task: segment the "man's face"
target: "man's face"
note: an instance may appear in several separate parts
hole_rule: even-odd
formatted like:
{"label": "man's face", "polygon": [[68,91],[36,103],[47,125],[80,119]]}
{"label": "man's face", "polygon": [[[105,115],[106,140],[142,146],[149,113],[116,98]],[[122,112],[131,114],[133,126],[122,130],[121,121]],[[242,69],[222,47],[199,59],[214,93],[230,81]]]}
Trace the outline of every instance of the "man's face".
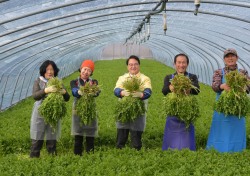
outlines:
{"label": "man's face", "polygon": [[140,69],[140,66],[137,60],[132,58],[130,59],[129,59],[127,67],[130,74],[135,75],[138,73],[139,73]]}
{"label": "man's face", "polygon": [[176,59],[176,63],[174,64],[176,69],[177,73],[185,73],[188,65],[187,60],[188,59],[184,56],[178,56]]}

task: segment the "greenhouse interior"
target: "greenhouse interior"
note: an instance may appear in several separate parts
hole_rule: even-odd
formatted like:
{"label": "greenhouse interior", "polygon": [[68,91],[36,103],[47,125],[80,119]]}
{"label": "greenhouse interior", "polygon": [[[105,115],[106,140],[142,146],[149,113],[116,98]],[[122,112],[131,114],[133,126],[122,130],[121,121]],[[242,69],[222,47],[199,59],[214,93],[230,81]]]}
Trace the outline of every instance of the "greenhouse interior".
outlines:
{"label": "greenhouse interior", "polygon": [[[39,69],[42,63],[47,60],[54,61],[60,70],[58,77],[64,79],[78,71],[79,67],[84,60],[91,60],[97,64],[96,70],[101,70],[97,63],[107,63],[111,61],[124,64],[126,70],[125,59],[132,55],[136,55],[142,60],[150,60],[150,65],[157,76],[157,69],[161,70],[161,66],[174,68],[174,56],[180,53],[186,54],[189,58],[188,72],[196,74],[200,83],[211,88],[214,71],[225,66],[223,52],[230,47],[237,51],[238,58],[237,67],[250,72],[250,0],[122,0],[0,0],[0,120],[5,118],[4,113],[28,98],[32,97],[33,83],[39,76]],[[243,163],[236,169],[227,170],[224,166],[222,170],[212,170],[208,162],[203,162],[207,157],[213,160],[209,152],[202,153],[205,147],[211,121],[203,125],[205,130],[197,133],[202,137],[199,145],[202,149],[195,154],[191,153],[177,153],[177,158],[183,156],[190,157],[193,162],[202,163],[198,170],[192,169],[192,164],[183,169],[181,165],[174,165],[170,175],[202,175],[203,171],[208,175],[237,175],[237,171],[243,175],[250,172],[250,168],[243,169]],[[153,170],[139,171],[139,166],[134,170],[126,173],[129,167],[133,167],[135,163],[125,167],[120,161],[115,160],[112,164],[119,162],[120,168],[112,168],[109,174],[107,165],[101,165],[98,159],[102,150],[107,154],[107,150],[100,147],[97,152],[98,156],[89,156],[85,161],[92,160],[99,164],[101,169],[107,172],[105,175],[157,175],[165,175],[163,165],[157,174],[154,169],[158,167],[152,161],[157,162],[162,154],[156,153],[149,164],[139,161],[141,168],[144,164]],[[22,160],[22,153],[28,153],[30,145],[29,131],[23,142],[13,138],[13,143],[3,138],[1,143],[3,156],[7,156],[13,150],[19,150],[18,159]],[[32,173],[24,171],[29,169],[24,167],[12,171],[2,168],[6,175],[56,175],[58,170],[54,170],[48,173],[36,170]],[[230,162],[236,162],[237,158],[250,157],[250,152],[248,151],[242,155],[222,155],[211,153],[220,159],[213,161],[219,165],[228,159],[225,167],[231,167]],[[92,172],[90,168],[86,166],[89,170],[83,172],[69,171],[60,175],[101,175],[101,171]],[[121,155],[127,152],[138,160],[142,158],[151,157],[145,150],[145,155],[134,153],[125,149]],[[164,77],[161,77],[159,89],[153,89],[153,95],[160,95]],[[6,168],[16,156],[11,156],[2,161]],[[112,77],[112,67],[107,67],[103,72],[109,72]],[[71,137],[64,137],[61,145],[65,144]],[[69,155],[71,161],[77,162],[78,158]],[[105,83],[99,77],[99,82],[105,89]],[[58,162],[62,167],[65,155]],[[7,145],[17,145],[17,147],[7,149]],[[0,125],[0,129],[5,130],[3,121]],[[27,164],[30,161],[24,161],[29,168],[34,164]],[[208,116],[212,116],[212,105]],[[101,133],[98,144],[102,144]],[[19,108],[19,112],[27,110]],[[173,155],[168,159],[176,159]],[[26,117],[28,123],[31,117]],[[197,156],[201,153],[203,159]],[[148,135],[150,139],[156,137]],[[42,159],[39,164],[44,164]],[[125,61],[119,62],[120,58]],[[16,129],[22,128],[17,125]],[[163,76],[167,75],[162,71]],[[147,143],[150,149],[150,142]],[[119,155],[118,151],[113,152]],[[197,160],[193,159],[194,154]],[[19,162],[15,162],[16,167]],[[113,93],[109,93],[114,97]]]}
{"label": "greenhouse interior", "polygon": [[[94,61],[104,59],[125,58],[132,54],[137,54],[141,57],[151,57],[169,66],[173,66],[173,56],[179,53],[187,53],[190,59],[189,69],[198,74],[200,81],[206,84],[211,84],[211,76],[214,70],[223,66],[223,51],[227,48],[235,48],[239,56],[239,66],[250,71],[249,57],[250,47],[250,31],[249,1],[245,0],[236,1],[230,0],[203,0],[195,5],[195,1],[189,0],[154,1],[150,0],[135,1],[125,0],[63,0],[59,1],[35,0],[11,0],[7,1],[0,1],[1,18],[0,23],[0,57],[1,61],[0,72],[0,109],[3,110],[31,95],[33,80],[38,76],[37,70],[43,61],[49,59],[57,63],[61,71],[59,77],[65,77],[78,69],[78,64],[87,57]],[[140,47],[148,48],[148,54],[144,56],[140,54]],[[106,56],[103,52],[108,46],[110,53]]]}

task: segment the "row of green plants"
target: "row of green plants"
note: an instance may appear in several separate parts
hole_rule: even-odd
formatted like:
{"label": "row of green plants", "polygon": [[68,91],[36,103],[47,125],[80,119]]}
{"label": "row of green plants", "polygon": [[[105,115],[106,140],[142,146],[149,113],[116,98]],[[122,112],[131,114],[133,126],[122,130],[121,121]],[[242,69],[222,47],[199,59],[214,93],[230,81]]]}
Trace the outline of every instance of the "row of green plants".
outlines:
{"label": "row of green plants", "polygon": [[[95,153],[91,154],[85,154],[81,157],[73,155],[73,138],[70,134],[73,97],[66,103],[67,109],[67,114],[62,120],[62,136],[57,145],[57,156],[53,157],[49,156],[44,147],[42,151],[40,159],[29,159],[30,142],[29,133],[31,113],[34,101],[32,97],[27,98],[13,107],[5,111],[0,113],[0,167],[1,175],[237,175],[246,175],[250,172],[250,167],[246,165],[250,157],[249,147],[243,153],[225,154],[221,154],[214,151],[206,151],[205,148],[211,122],[212,118],[215,94],[209,85],[200,84],[201,88],[201,93],[196,97],[200,108],[201,115],[195,122],[197,152],[192,152],[188,150],[176,151],[161,151],[163,132],[166,120],[163,109],[163,95],[161,91],[163,84],[163,80],[166,75],[174,72],[174,70],[154,60],[141,60],[141,72],[150,77],[153,89],[153,93],[148,103],[147,120],[146,130],[143,135],[143,146],[142,151],[131,150],[129,145],[123,150],[115,149],[116,131],[114,111],[117,100],[113,93],[116,82],[119,76],[127,72],[125,60],[120,60],[97,61],[93,77],[98,80],[102,91],[99,97],[96,98],[96,102],[99,118],[98,136],[95,141]],[[71,95],[69,82],[78,77],[79,71],[62,80]],[[249,135],[249,126],[247,123],[247,131]]]}
{"label": "row of green plants", "polygon": [[168,175],[175,176],[184,176],[197,175],[202,176],[207,175],[216,176],[220,176],[249,175],[250,171],[250,167],[246,164],[249,162],[250,155],[249,151],[243,152],[239,154],[222,154],[212,151],[199,150],[195,152],[191,152],[187,150],[177,151],[165,151],[163,152],[159,149],[155,149],[136,151],[133,149],[126,148],[122,150],[114,149],[110,148],[106,149],[99,148],[94,154],[84,155],[83,157],[75,156],[72,154],[66,153],[62,155],[54,157],[44,156],[39,159],[31,159],[27,158],[22,155],[11,155],[0,160],[0,164],[1,175],[4,176],[14,175],[33,176],[40,175],[38,176],[49,175],[57,176],[68,175],[96,175],[119,176],[137,175],[140,176],[164,176]]}

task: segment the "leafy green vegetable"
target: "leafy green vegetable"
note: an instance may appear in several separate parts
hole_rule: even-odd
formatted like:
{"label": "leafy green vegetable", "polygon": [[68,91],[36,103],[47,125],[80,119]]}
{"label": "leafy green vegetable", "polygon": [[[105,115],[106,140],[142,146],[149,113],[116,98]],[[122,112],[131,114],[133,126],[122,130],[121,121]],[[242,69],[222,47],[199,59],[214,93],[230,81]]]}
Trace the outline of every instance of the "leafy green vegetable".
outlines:
{"label": "leafy green vegetable", "polygon": [[182,74],[177,74],[179,75],[175,75],[173,79],[171,81],[171,85],[173,85],[174,89],[174,91],[173,92],[178,95],[188,95],[190,92],[192,88],[197,90],[199,89],[194,86],[193,87],[191,80],[189,78]]}
{"label": "leafy green vegetable", "polygon": [[54,78],[49,79],[48,84],[48,86],[54,86],[57,88],[58,92],[53,93],[49,93],[48,95],[43,101],[38,110],[39,110],[40,115],[44,118],[45,123],[48,124],[55,130],[57,126],[57,122],[65,116],[67,111],[66,104],[62,95],[59,91],[63,88],[62,83],[62,81],[56,77]]}
{"label": "leafy green vegetable", "polygon": [[131,93],[135,91],[140,91],[140,88],[143,84],[141,80],[142,79],[140,79],[135,76],[131,77],[124,81],[122,86],[123,86],[125,90],[129,91]]}
{"label": "leafy green vegetable", "polygon": [[174,91],[171,93],[167,94],[167,96],[165,96],[163,101],[163,105],[166,115],[171,116],[175,116],[181,120],[185,123],[187,127],[198,117],[200,112],[199,109],[198,102],[195,96],[191,95],[190,94],[191,87],[192,88],[198,89],[197,88],[193,86],[190,79],[184,75],[178,74],[172,79],[171,83],[174,87]]}
{"label": "leafy green vegetable", "polygon": [[77,115],[81,118],[81,122],[84,124],[90,124],[94,121],[93,120],[97,118],[96,102],[95,101],[94,96],[100,92],[100,89],[98,85],[94,84],[90,84],[90,82],[87,82],[85,85],[80,87],[80,91],[84,92],[83,93],[83,95],[77,100],[76,107]]}
{"label": "leafy green vegetable", "polygon": [[60,78],[54,77],[50,79],[49,80],[47,84],[48,88],[50,86],[54,86],[58,91],[62,89],[63,88],[63,84],[62,80],[58,79]]}
{"label": "leafy green vegetable", "polygon": [[[114,118],[114,101],[117,100],[113,95],[113,88],[118,76],[125,71],[124,63],[124,59],[116,59],[114,60],[100,60],[96,62],[95,77],[105,83],[103,89],[105,89],[96,101],[100,118],[99,121],[99,131],[100,137],[95,140],[95,153],[80,158],[74,155],[72,151],[74,140],[70,134],[71,118],[71,113],[69,112],[66,117],[62,119],[62,136],[57,146],[58,157],[51,157],[46,150],[41,150],[41,159],[30,159],[28,154],[30,151],[30,143],[29,130],[30,116],[34,102],[32,97],[23,100],[7,110],[0,112],[0,165],[1,175],[46,175],[82,175],[170,175],[174,176],[181,175],[249,175],[250,171],[250,165],[245,164],[249,162],[250,154],[250,140],[247,140],[247,149],[242,152],[230,153],[226,153],[222,154],[212,150],[205,150],[213,113],[213,105],[215,94],[209,85],[200,84],[202,92],[196,97],[199,101],[201,116],[195,123],[196,152],[186,150],[162,151],[161,147],[162,143],[162,135],[164,128],[165,119],[159,117],[162,115],[158,108],[163,104],[159,100],[163,97],[160,92],[165,74],[173,72],[172,68],[168,67],[161,63],[154,60],[142,59],[141,69],[152,78],[152,82],[155,93],[150,99],[150,105],[147,114],[148,118],[146,131],[143,135],[143,146],[141,151],[130,149],[129,144],[122,150],[115,149],[115,137],[116,129],[113,122]],[[66,88],[70,89],[69,82],[79,76],[78,71],[63,80]],[[73,98],[70,98],[70,103],[66,103],[68,111],[72,108]],[[246,124],[247,134],[250,132],[250,125]],[[27,159],[21,157],[28,157]]]}
{"label": "leafy green vegetable", "polygon": [[232,71],[225,75],[226,80],[226,84],[230,87],[230,91],[224,91],[222,92],[220,97],[216,103],[215,101],[215,110],[223,113],[227,116],[228,115],[234,115],[240,117],[238,118],[245,117],[248,112],[249,112],[250,100],[246,93],[246,91],[245,87],[250,84],[250,83],[246,76],[240,73],[239,73],[237,69],[236,71]]}
{"label": "leafy green vegetable", "polygon": [[[129,122],[133,121],[138,117],[146,112],[146,110],[144,102],[139,98],[135,98],[131,95],[127,97],[124,97],[118,101],[118,102],[115,107],[115,116],[116,120],[124,123],[125,122]],[[141,80],[135,76],[129,78],[123,82],[123,88],[131,93],[132,93],[136,91],[141,91],[141,88],[143,84]]]}
{"label": "leafy green vegetable", "polygon": [[199,117],[199,108],[197,98],[196,100],[195,96],[189,95],[178,95],[175,93],[169,93],[165,98],[164,96],[164,101],[165,113],[169,116],[175,116],[181,120],[185,123],[187,127],[198,117]]}
{"label": "leafy green vegetable", "polygon": [[124,97],[118,101],[118,103],[115,108],[115,112],[116,120],[117,120],[124,123],[125,122],[127,122],[134,121],[136,118],[145,113],[146,109],[145,108],[144,102],[142,101],[138,98],[134,98],[131,96],[127,96],[129,97]]}

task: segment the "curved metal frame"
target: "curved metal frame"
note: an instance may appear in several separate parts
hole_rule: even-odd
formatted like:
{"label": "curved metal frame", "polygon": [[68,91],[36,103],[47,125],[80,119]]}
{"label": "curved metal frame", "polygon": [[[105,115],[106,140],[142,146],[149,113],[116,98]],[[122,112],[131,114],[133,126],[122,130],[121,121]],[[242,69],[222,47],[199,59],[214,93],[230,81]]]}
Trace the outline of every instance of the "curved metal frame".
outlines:
{"label": "curved metal frame", "polygon": [[[53,4],[53,6],[43,8],[0,20],[0,38],[2,38],[0,45],[0,59],[2,63],[0,67],[0,109],[4,108],[3,103],[4,94],[13,92],[10,104],[14,103],[29,95],[30,85],[24,85],[26,82],[31,85],[36,70],[39,65],[45,59],[55,60],[62,69],[60,73],[62,77],[72,73],[77,67],[83,56],[87,56],[96,60],[101,59],[101,53],[105,45],[117,41],[124,42],[129,35],[133,34],[133,30],[138,30],[138,24],[147,22],[142,20],[150,12],[151,6],[157,3],[159,4],[159,0],[148,0],[140,2],[135,2],[128,0],[118,1],[111,4],[104,5],[100,0],[78,0],[73,2],[62,2]],[[224,65],[221,59],[222,51],[228,46],[235,47],[238,52],[240,57],[239,66],[249,71],[250,67],[248,56],[250,49],[249,41],[250,23],[248,16],[241,13],[237,13],[225,14],[226,10],[218,11],[205,8],[214,3],[224,8],[231,7],[241,8],[247,12],[250,8],[250,3],[244,2],[234,2],[225,0],[221,1],[203,0],[199,11],[199,15],[190,17],[186,14],[193,14],[194,7],[193,0],[175,0],[169,1],[165,0],[169,5],[166,10],[170,15],[170,26],[165,36],[159,29],[162,21],[158,14],[150,18],[152,28],[150,40],[146,41],[145,45],[149,47],[156,59],[165,64],[172,65],[172,60],[174,55],[180,52],[187,52],[191,57],[189,69],[198,73],[202,82],[209,84],[211,81],[211,75],[214,70]],[[85,8],[65,14],[61,13],[44,20],[30,23],[23,23],[15,28],[10,28],[12,22],[16,23],[19,20],[66,8],[84,4],[91,5],[92,3],[96,5],[88,9]],[[15,77],[12,81],[12,90],[9,86],[8,81],[14,73]],[[75,58],[70,63],[70,68],[65,66],[68,61],[71,57]],[[231,26],[227,26],[227,22],[237,22],[237,24]],[[176,16],[178,14],[184,15],[181,20]],[[174,24],[175,21],[179,21],[183,26]],[[119,22],[123,20],[123,26],[119,26]],[[209,17],[213,17],[213,20],[206,21]],[[40,26],[40,31],[33,30]],[[210,29],[208,25],[214,26],[214,29]],[[194,30],[191,25],[197,25]],[[17,87],[21,89],[15,93]],[[0,3],[0,6],[9,2]],[[95,27],[99,27],[94,30],[89,30]],[[233,31],[238,33],[232,36]],[[20,6],[22,9],[28,8]],[[219,26],[224,26],[223,30]],[[13,12],[8,11],[9,15]],[[72,36],[71,40],[68,35]],[[193,6],[189,6],[191,2]],[[98,11],[98,15],[94,13]],[[186,25],[188,21],[190,25]],[[230,32],[229,34],[224,31]]]}

